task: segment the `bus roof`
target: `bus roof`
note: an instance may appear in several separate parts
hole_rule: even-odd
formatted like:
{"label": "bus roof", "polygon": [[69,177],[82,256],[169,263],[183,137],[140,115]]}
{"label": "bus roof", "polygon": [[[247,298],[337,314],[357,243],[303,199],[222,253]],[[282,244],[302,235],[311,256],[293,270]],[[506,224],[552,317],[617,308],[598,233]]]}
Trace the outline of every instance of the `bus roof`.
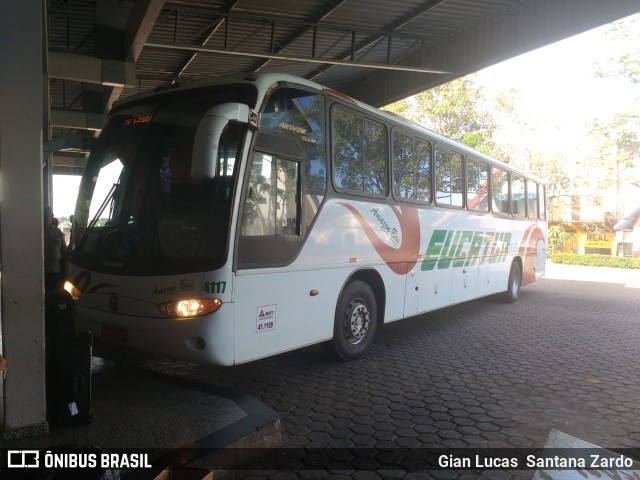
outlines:
{"label": "bus roof", "polygon": [[288,74],[270,73],[247,73],[190,80],[172,85],[162,89],[141,93],[127,98],[114,106],[115,111],[131,103],[145,99],[172,93],[222,85],[239,84],[251,84],[257,89],[257,105],[261,105],[268,92],[278,83],[287,83],[294,84],[323,92],[332,97],[356,106],[374,116],[384,117],[385,120],[413,131],[418,134],[422,134],[439,143],[444,144],[460,152],[491,163],[497,166],[522,175],[541,183],[546,183],[542,180],[514,166],[481,153],[457,141],[448,138],[434,131],[406,119],[394,113],[381,110],[352,98],[345,94],[307,79]]}

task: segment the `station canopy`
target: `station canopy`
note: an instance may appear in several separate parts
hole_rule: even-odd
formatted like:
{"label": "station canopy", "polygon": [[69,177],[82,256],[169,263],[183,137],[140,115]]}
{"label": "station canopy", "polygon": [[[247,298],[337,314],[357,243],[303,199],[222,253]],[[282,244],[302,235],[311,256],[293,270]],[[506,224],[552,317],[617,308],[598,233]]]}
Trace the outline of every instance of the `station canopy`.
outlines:
{"label": "station canopy", "polygon": [[92,139],[103,125],[105,115],[116,100],[190,79],[249,72],[282,72],[310,79],[377,107],[387,104],[518,55],[640,11],[639,0],[398,0],[146,0],[126,1],[104,0],[51,0],[47,2],[46,17],[51,133],[45,151],[52,154],[54,172],[79,173]]}

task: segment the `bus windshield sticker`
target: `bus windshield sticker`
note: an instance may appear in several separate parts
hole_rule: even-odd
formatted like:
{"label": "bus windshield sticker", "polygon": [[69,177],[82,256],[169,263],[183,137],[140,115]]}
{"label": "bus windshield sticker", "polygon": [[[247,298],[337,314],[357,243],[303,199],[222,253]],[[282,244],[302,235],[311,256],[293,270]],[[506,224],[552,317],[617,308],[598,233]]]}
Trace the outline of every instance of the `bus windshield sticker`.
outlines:
{"label": "bus windshield sticker", "polygon": [[258,306],[257,312],[257,316],[256,333],[260,333],[271,330],[274,330],[276,326],[276,313],[277,305]]}

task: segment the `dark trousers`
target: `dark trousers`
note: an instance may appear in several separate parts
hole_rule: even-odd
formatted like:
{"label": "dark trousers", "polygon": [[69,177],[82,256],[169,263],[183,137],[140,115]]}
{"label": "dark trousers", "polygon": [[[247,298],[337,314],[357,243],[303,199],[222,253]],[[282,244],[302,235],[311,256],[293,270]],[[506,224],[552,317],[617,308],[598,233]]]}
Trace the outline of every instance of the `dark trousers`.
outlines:
{"label": "dark trousers", "polygon": [[45,273],[45,293],[49,293],[49,292],[58,290],[63,288],[63,275],[60,273]]}

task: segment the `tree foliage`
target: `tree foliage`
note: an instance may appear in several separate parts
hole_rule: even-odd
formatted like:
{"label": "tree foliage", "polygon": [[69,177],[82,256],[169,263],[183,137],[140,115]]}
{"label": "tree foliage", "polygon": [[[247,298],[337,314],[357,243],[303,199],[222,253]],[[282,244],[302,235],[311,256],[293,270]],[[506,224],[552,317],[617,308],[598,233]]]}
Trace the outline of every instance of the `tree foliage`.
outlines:
{"label": "tree foliage", "polygon": [[387,106],[383,109],[390,111],[433,130],[444,136],[462,143],[481,152],[506,161],[508,160],[504,153],[494,141],[493,137],[496,127],[493,111],[504,107],[508,103],[491,105],[487,103],[482,87],[475,76],[467,76],[447,83],[418,94],[414,96]]}
{"label": "tree foliage", "polygon": [[[611,59],[607,64],[599,66],[596,71],[596,76],[600,78],[620,77],[628,79],[632,83],[640,85],[640,51],[636,48],[632,48],[616,57]],[[637,44],[636,32],[637,30],[636,26],[640,23],[640,19],[636,17],[629,20],[614,23],[609,33],[614,39],[622,41],[629,45],[634,46]]]}
{"label": "tree foliage", "polygon": [[[629,187],[640,188],[640,181],[638,177],[638,163],[640,148],[640,117],[635,106],[633,99],[629,99],[630,110],[616,113],[612,119],[604,121],[596,119],[592,122],[589,135],[599,142],[598,161],[604,174],[600,178],[597,187],[603,190],[615,187],[616,197],[616,218],[621,218],[626,208]],[[637,17],[630,20],[615,22],[608,33],[616,40],[622,41],[630,47],[609,60],[606,64],[596,67],[595,77],[606,78],[616,77],[628,80],[631,84],[640,87],[640,53],[636,47],[636,38],[639,19]]]}
{"label": "tree foliage", "polygon": [[[640,187],[640,178],[637,173],[640,148],[640,115],[637,111],[621,112],[612,119],[599,118],[592,121],[591,128],[583,132],[598,140],[599,146],[592,147],[590,142],[583,142],[573,151],[565,147],[581,139],[566,136],[561,147],[544,140],[533,143],[550,126],[522,108],[521,91],[510,89],[494,94],[480,82],[480,76],[471,75],[431,89],[386,107],[386,109],[490,156],[527,171],[548,182],[548,218],[567,218],[567,212],[579,212],[581,203],[598,205],[615,190],[619,205],[624,202],[632,188]],[[639,20],[616,22],[612,34],[628,50],[597,70],[597,76],[625,78],[635,85],[640,85],[640,51],[635,47]],[[404,175],[410,180],[415,168]],[[629,105],[633,107],[634,103],[630,98]]]}
{"label": "tree foliage", "polygon": [[635,165],[637,158],[636,150],[640,145],[640,116],[634,113],[617,113],[611,121],[607,122],[594,121],[589,134],[601,140],[599,152],[600,159],[607,168],[608,175],[604,178],[604,184],[600,186],[605,189],[613,185],[621,179],[640,188],[640,182],[634,176]]}
{"label": "tree foliage", "polygon": [[564,229],[561,225],[554,225],[549,227],[547,235],[547,249],[549,255],[553,255],[556,248],[562,248],[564,244],[571,240],[571,234]]}

